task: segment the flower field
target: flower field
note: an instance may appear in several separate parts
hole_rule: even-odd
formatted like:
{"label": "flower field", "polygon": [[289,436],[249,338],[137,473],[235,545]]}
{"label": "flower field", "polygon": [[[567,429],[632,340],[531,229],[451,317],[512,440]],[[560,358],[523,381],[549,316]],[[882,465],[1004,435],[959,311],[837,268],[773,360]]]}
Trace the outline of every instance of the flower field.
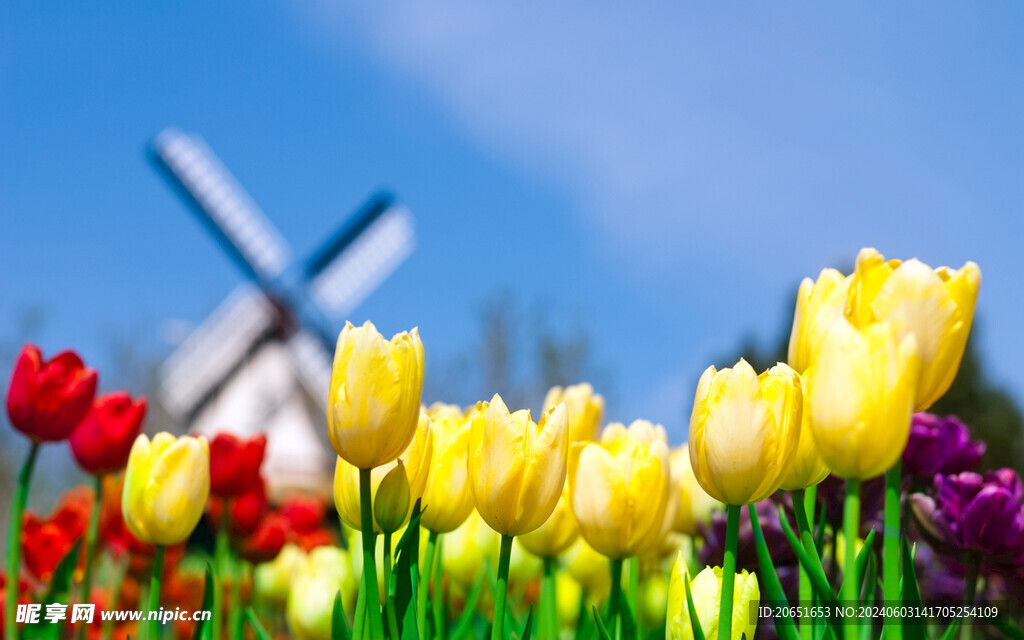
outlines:
{"label": "flower field", "polygon": [[[372,324],[346,325],[337,338],[324,430],[337,456],[331,504],[310,495],[271,501],[263,480],[266,439],[145,433],[147,401],[122,392],[97,394],[98,375],[71,350],[46,358],[37,347],[25,344],[10,375],[6,404],[10,425],[31,442],[10,505],[1,615],[5,638],[271,639],[665,639],[912,640],[988,637],[1024,638],[1024,484],[1015,470],[980,468],[986,446],[959,418],[928,413],[954,382],[970,332],[982,275],[974,262],[957,269],[890,259],[864,248],[849,275],[828,268],[799,286],[787,361],[760,372],[742,359],[729,368],[707,367],[695,388],[687,443],[672,447],[662,426],[643,420],[604,424],[604,398],[587,383],[550,389],[540,413],[506,405],[499,393],[471,407],[422,403],[425,347],[416,328],[387,339]],[[92,483],[69,489],[47,515],[25,510],[39,451],[65,443]],[[216,534],[208,545],[194,535],[201,521]]]}

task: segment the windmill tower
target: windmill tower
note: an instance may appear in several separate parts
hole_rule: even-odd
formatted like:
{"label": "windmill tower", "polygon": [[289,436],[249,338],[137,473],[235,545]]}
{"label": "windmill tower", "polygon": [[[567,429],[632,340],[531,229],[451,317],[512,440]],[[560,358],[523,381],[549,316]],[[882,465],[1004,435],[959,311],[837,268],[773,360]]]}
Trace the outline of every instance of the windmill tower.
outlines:
{"label": "windmill tower", "polygon": [[344,318],[378,287],[411,252],[415,243],[411,215],[387,193],[376,194],[307,260],[294,260],[284,238],[199,136],[167,128],[152,141],[149,156],[246,276],[246,282],[238,286],[179,346],[160,368],[158,399],[172,417],[188,431],[209,435],[225,430],[243,436],[264,432],[268,440],[264,470],[272,498],[296,491],[329,493],[334,454],[327,441],[324,423],[334,344]]}

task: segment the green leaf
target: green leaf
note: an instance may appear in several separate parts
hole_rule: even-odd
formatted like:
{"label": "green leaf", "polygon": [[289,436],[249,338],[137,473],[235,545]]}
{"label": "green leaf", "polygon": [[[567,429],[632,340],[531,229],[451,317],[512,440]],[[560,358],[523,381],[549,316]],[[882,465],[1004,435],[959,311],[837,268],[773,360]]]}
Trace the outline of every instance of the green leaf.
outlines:
{"label": "green leaf", "polygon": [[419,636],[416,618],[416,611],[414,605],[406,608],[404,616],[401,623],[402,629],[401,636],[401,640],[417,640]]}
{"label": "green leaf", "polygon": [[694,640],[706,640],[697,614],[692,595],[689,576],[686,576],[684,580],[685,591],[688,614],[690,620],[692,633]]}
{"label": "green leaf", "polygon": [[827,510],[823,503],[817,525],[817,530],[815,538],[815,546],[818,557],[821,558],[824,552],[824,548]]}
{"label": "green leaf", "polygon": [[[612,640],[612,638],[608,631],[596,606],[592,606],[592,611],[593,619],[595,620],[599,635],[601,636],[602,640]],[[703,640],[703,638],[698,638],[695,640]]]}
{"label": "green leaf", "polygon": [[352,633],[345,614],[342,603],[341,590],[336,593],[332,611],[332,640],[351,640]]}
{"label": "green leaf", "polygon": [[407,609],[413,609],[415,618],[415,605],[409,606],[416,598],[412,583],[412,573],[414,564],[418,566],[419,547],[419,522],[422,513],[420,509],[420,500],[416,500],[410,521],[399,541],[396,549],[397,555],[397,560],[391,576],[391,582],[388,586],[395,599],[395,613],[398,619],[404,621]]}
{"label": "green leaf", "polygon": [[485,571],[478,575],[468,596],[462,613],[452,633],[451,640],[464,640],[468,635],[471,630],[475,615],[477,602],[480,596],[487,572]]}
{"label": "green leaf", "polygon": [[[913,561],[913,552],[910,548],[906,536],[901,536],[903,567],[903,574],[901,594],[901,604],[910,607],[919,607],[921,603],[921,597]],[[904,640],[927,640],[927,636],[923,625],[903,625]]]}
{"label": "green leaf", "polygon": [[[205,611],[212,611],[213,607],[213,600],[215,592],[215,587],[212,564],[207,560],[206,565],[203,596],[200,610]],[[212,626],[210,621],[205,619],[197,622],[192,636],[193,640],[201,640],[208,637],[212,632]]]}
{"label": "green leaf", "polygon": [[271,636],[262,625],[259,621],[252,607],[250,606],[245,609],[245,619],[250,625],[254,631],[258,640],[272,640]]}
{"label": "green leaf", "polygon": [[[781,604],[787,601],[764,538],[763,531],[760,525],[756,510],[753,505],[749,505],[749,510],[761,575],[761,579],[765,587],[767,599]],[[776,627],[781,640],[797,640],[798,634],[792,619],[788,614],[775,619]]]}
{"label": "green leaf", "polygon": [[[942,635],[940,640],[952,640],[956,635],[962,621],[962,618],[955,618]],[[1024,634],[1021,634],[1017,640],[1024,640]]]}
{"label": "green leaf", "polygon": [[[819,558],[816,553],[810,554],[808,549],[816,551],[815,544],[809,533],[805,534],[803,545],[798,539],[780,507],[780,523],[783,530],[800,563],[804,568],[810,580],[811,585],[817,596],[826,606],[835,612],[838,602],[829,584]],[[834,617],[830,617],[827,621],[837,638],[842,638],[843,634],[838,622]]]}
{"label": "green leaf", "polygon": [[521,636],[521,640],[530,640],[532,633],[533,619],[532,615],[533,611],[531,606],[528,615],[523,632]]}
{"label": "green leaf", "polygon": [[856,558],[856,572],[858,584],[860,587],[859,591],[863,591],[864,586],[865,574],[867,567],[869,557],[873,557],[873,543],[875,536],[875,530],[871,529],[865,538],[861,549]]}

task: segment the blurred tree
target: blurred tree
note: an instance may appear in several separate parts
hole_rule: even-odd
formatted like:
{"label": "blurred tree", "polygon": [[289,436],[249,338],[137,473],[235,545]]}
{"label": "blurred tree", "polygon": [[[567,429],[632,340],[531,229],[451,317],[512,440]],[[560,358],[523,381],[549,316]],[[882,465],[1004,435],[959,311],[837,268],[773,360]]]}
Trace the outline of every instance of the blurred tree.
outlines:
{"label": "blurred tree", "polygon": [[563,312],[540,300],[527,308],[516,295],[506,290],[482,301],[479,316],[479,339],[464,352],[456,354],[440,364],[426,376],[424,397],[429,402],[437,400],[467,404],[480,400],[488,400],[497,392],[511,409],[529,407],[538,410],[548,389],[552,386],[589,382],[608,399],[612,391],[611,375],[595,362],[589,335],[580,322],[567,320]]}

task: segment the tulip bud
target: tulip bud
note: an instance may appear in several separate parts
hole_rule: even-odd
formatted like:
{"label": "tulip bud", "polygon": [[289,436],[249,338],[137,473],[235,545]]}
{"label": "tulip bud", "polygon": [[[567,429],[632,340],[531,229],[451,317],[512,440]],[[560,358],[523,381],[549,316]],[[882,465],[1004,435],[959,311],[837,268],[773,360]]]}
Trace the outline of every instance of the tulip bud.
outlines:
{"label": "tulip bud", "polygon": [[727,504],[740,505],[758,502],[778,490],[799,443],[803,398],[800,376],[788,366],[781,363],[758,376],[747,362],[741,359],[734,368],[717,371],[713,366],[706,369],[698,384],[689,430],[689,452],[692,467],[699,483],[709,495]]}
{"label": "tulip bud", "polygon": [[597,437],[605,405],[604,398],[599,394],[594,393],[593,387],[588,382],[563,388],[559,386],[552,387],[548,392],[543,403],[544,411],[549,411],[560,403],[564,403],[568,412],[569,438],[570,443],[580,441],[592,441]]}
{"label": "tulip bud", "polygon": [[578,536],[578,526],[571,507],[567,481],[555,508],[544,524],[534,531],[522,535],[519,539],[520,544],[529,552],[540,557],[554,558],[569,548]]}
{"label": "tulip bud", "polygon": [[43,361],[41,351],[33,345],[24,345],[12,373],[7,399],[8,416],[13,427],[37,442],[62,440],[70,436],[90,409],[96,391],[97,375],[94,370],[86,368],[78,355],[71,351],[63,351],[49,361]]}
{"label": "tulip bud", "polygon": [[287,520],[281,515],[274,513],[270,513],[260,520],[254,532],[240,543],[239,554],[245,560],[254,564],[265,563],[275,558],[284,546],[288,535]]}
{"label": "tulip bud", "polygon": [[133,443],[141,431],[147,408],[146,398],[141,397],[134,403],[129,393],[116,392],[98,397],[83,420],[70,436],[69,443],[73,454],[80,467],[90,473],[100,475],[118,470],[125,466]]}
{"label": "tulip bud", "polygon": [[379,484],[373,503],[374,517],[377,524],[384,533],[393,533],[401,527],[410,509],[410,486],[406,471],[400,458],[396,464],[384,477]]}
{"label": "tulip bud", "polygon": [[358,469],[371,469],[394,461],[409,445],[415,435],[419,416],[423,374],[423,347],[416,329],[398,334],[388,341],[377,330],[369,320],[360,328],[347,323],[338,337],[331,378],[327,416],[329,438],[333,447],[341,458]]}
{"label": "tulip bud", "polygon": [[420,522],[426,529],[439,533],[448,533],[461,525],[473,510],[473,495],[468,479],[468,455],[470,420],[457,406],[435,405],[427,410],[431,418],[434,441],[434,453],[423,496],[423,509]]}
{"label": "tulip bud", "polygon": [[661,536],[670,490],[670,474],[669,451],[663,429],[644,421],[636,421],[628,429],[618,422],[605,428],[599,442],[577,442],[572,445],[569,458],[569,479],[572,510],[579,524],[581,535],[594,549],[610,558],[630,557],[646,549]]}
{"label": "tulip bud", "polygon": [[898,341],[887,323],[874,323],[859,331],[843,317],[832,325],[817,354],[807,379],[811,426],[816,447],[826,465],[842,478],[867,479],[885,472],[900,458],[908,438],[919,366],[914,335],[909,335]]}
{"label": "tulip bud", "polygon": [[[690,582],[691,595],[699,623],[705,638],[714,638],[718,637],[720,598],[723,570],[719,567],[707,567]],[[694,639],[686,596],[686,581],[691,581],[682,552],[677,555],[670,580],[666,624],[666,637],[670,640],[690,640]],[[731,640],[739,640],[744,636],[748,639],[754,638],[758,617],[749,615],[757,610],[760,600],[758,583],[755,575],[744,570],[735,576],[731,629]]]}
{"label": "tulip bud", "polygon": [[209,447],[205,438],[186,436],[178,438],[162,431],[151,440],[144,434],[138,436],[132,448],[128,460],[122,497],[122,514],[129,531],[141,541],[159,545],[172,545],[183,541],[191,534],[203,512],[209,493]]}
{"label": "tulip bud", "polygon": [[260,469],[264,458],[266,446],[266,437],[262,434],[258,434],[249,439],[241,439],[230,433],[218,433],[210,443],[210,466],[211,492],[220,497],[237,496],[252,490],[257,484],[261,484]]}
{"label": "tulip bud", "polygon": [[442,571],[446,577],[465,587],[470,587],[485,568],[485,560],[489,558],[493,567],[497,561],[500,541],[498,535],[486,524],[476,511],[472,511],[465,521],[458,527],[443,537],[444,552],[441,556]]}
{"label": "tulip bud", "polygon": [[[431,421],[424,412],[420,417],[415,436],[399,459],[371,470],[371,493],[374,506],[374,530],[378,533],[385,531],[384,524],[393,532],[409,521],[414,503],[422,497],[430,467],[434,448]],[[361,517],[359,487],[359,469],[339,456],[336,466],[334,489],[335,504],[342,521],[354,530],[361,530]],[[408,489],[408,498],[404,509],[399,509],[397,502],[401,501],[401,480],[395,477],[385,490],[381,481],[397,469],[405,478],[405,485]],[[388,523],[381,523],[377,515],[388,515]],[[376,504],[380,501],[386,502],[378,512]],[[381,495],[383,489],[386,493]]]}
{"label": "tulip bud", "polygon": [[473,414],[470,435],[468,470],[477,510],[491,528],[503,535],[516,536],[532,531],[544,523],[553,511],[565,482],[568,439],[567,411],[563,404],[544,414],[536,424],[532,421],[528,409],[511,413],[497,393],[490,403],[482,403]]}
{"label": "tulip bud", "polygon": [[698,482],[692,468],[687,445],[685,444],[671,452],[670,461],[673,478],[677,479],[679,492],[679,504],[673,526],[674,530],[680,533],[691,536],[698,535],[698,524],[710,522],[713,511],[721,508],[722,504],[707,494]]}

